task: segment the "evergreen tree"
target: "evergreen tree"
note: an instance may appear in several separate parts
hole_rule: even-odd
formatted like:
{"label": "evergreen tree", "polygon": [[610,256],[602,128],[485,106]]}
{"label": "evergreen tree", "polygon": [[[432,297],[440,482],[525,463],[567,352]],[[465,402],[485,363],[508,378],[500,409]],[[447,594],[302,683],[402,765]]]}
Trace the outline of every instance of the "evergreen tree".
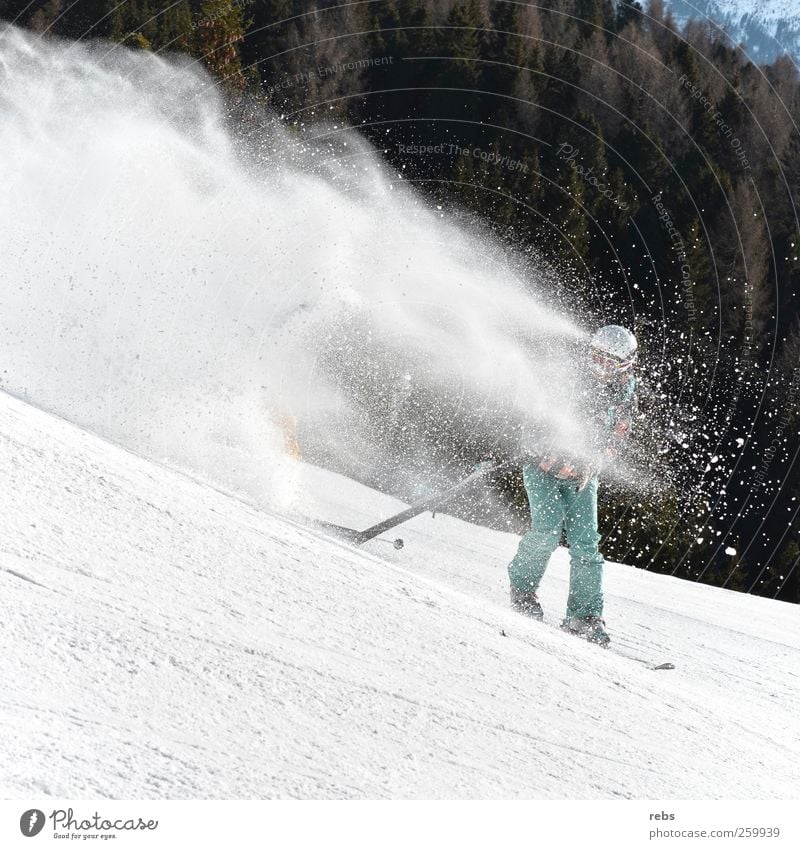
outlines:
{"label": "evergreen tree", "polygon": [[480,57],[480,40],[483,21],[477,0],[459,0],[448,15],[445,28],[441,30],[440,38],[442,55],[450,57],[440,78],[440,84],[463,88],[476,88],[480,72],[478,61]]}
{"label": "evergreen tree", "polygon": [[621,32],[626,27],[631,25],[637,28],[641,28],[643,24],[642,7],[639,2],[627,2],[627,0],[621,0],[617,4],[615,27],[617,32]]}
{"label": "evergreen tree", "polygon": [[579,33],[585,40],[590,38],[598,31],[604,29],[614,29],[616,17],[613,3],[608,0],[576,0],[574,13],[578,19],[577,25]]}
{"label": "evergreen tree", "polygon": [[244,38],[244,22],[242,6],[232,0],[203,0],[195,20],[195,27],[190,40],[190,47],[193,54],[202,60],[211,73],[219,79],[228,89],[243,89],[246,81],[241,62],[240,45]]}
{"label": "evergreen tree", "polygon": [[489,22],[488,29],[480,44],[480,55],[485,63],[481,67],[480,77],[482,87],[494,92],[511,93],[520,68],[525,64],[527,53],[525,41],[519,34],[521,13],[519,7],[505,3],[494,3],[489,6]]}

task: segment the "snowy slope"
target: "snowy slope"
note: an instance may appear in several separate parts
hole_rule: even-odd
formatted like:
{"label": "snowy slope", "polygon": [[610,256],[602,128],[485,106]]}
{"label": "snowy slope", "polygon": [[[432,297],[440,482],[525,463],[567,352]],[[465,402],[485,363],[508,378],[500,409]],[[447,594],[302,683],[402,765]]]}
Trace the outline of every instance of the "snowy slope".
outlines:
{"label": "snowy slope", "polygon": [[784,53],[789,53],[796,61],[800,56],[800,15],[797,0],[667,0],[665,7],[673,13],[678,22],[685,23],[687,19],[704,20],[709,19],[726,31],[734,44],[743,43],[752,61],[759,63],[771,62]]}
{"label": "snowy slope", "polygon": [[[620,649],[677,662],[676,672],[654,672],[637,662],[586,644],[507,611],[504,568],[516,539],[444,516],[416,518],[403,532],[407,546],[401,553],[378,542],[359,552],[130,453],[0,393],[0,472],[5,500],[0,516],[0,796],[5,797],[463,797],[792,798],[800,781],[800,722],[797,716],[800,650],[797,608],[615,566],[609,567],[607,617]],[[302,508],[323,518],[366,523],[395,509],[396,502],[335,475],[297,463],[292,483]],[[556,556],[543,591],[550,624],[556,623],[565,594],[563,557]]]}

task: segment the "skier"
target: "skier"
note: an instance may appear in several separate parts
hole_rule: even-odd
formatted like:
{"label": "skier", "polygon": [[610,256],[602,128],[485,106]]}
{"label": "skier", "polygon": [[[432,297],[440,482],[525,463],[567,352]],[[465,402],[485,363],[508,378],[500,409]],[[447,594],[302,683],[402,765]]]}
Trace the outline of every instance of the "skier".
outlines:
{"label": "skier", "polygon": [[539,621],[544,618],[537,591],[551,555],[559,544],[563,528],[570,548],[570,584],[566,615],[561,628],[595,643],[606,646],[610,641],[603,618],[602,572],[604,560],[598,549],[599,540],[597,510],[598,473],[606,463],[614,458],[629,431],[635,409],[637,380],[633,372],[638,346],[635,336],[626,328],[609,324],[596,331],[589,344],[588,365],[591,381],[588,403],[594,432],[591,459],[583,460],[547,453],[534,457],[523,468],[523,478],[530,506],[531,530],[522,538],[516,555],[509,566],[512,608]]}

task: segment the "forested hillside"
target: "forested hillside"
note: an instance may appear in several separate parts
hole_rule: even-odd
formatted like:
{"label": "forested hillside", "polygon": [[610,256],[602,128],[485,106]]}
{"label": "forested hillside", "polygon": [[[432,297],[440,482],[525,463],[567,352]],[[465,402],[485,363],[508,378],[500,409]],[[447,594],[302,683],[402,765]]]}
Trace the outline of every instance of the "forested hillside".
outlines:
{"label": "forested hillside", "polygon": [[381,151],[390,167],[448,214],[505,242],[525,262],[547,261],[557,272],[563,306],[587,321],[615,321],[634,326],[642,342],[644,385],[641,412],[649,438],[635,448],[659,476],[646,492],[609,491],[604,504],[605,553],[615,560],[785,600],[799,601],[797,532],[800,371],[798,204],[800,197],[800,85],[796,67],[787,58],[760,67],[703,21],[679,29],[657,0],[645,6],[601,0],[559,0],[532,5],[506,0],[369,0],[336,3],[317,0],[117,1],[113,0],[0,0],[0,17],[43,34],[75,39],[100,38],[156,53],[187,52],[212,72],[238,123],[251,108],[272,108],[299,134],[334,134],[352,124]]}

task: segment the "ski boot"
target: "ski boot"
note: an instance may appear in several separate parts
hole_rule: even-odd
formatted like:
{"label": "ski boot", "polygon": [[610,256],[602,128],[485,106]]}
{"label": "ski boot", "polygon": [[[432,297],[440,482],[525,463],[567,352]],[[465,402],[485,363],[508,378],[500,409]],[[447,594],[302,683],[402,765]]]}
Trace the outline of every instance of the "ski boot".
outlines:
{"label": "ski boot", "polygon": [[603,619],[596,616],[592,615],[580,618],[571,616],[567,616],[563,621],[561,625],[561,629],[569,633],[583,638],[592,643],[605,647],[609,645],[610,641],[610,637],[605,629],[605,623]]}
{"label": "ski boot", "polygon": [[511,586],[511,605],[513,609],[520,613],[538,621],[543,621],[543,610],[538,600],[536,593],[523,591]]}

